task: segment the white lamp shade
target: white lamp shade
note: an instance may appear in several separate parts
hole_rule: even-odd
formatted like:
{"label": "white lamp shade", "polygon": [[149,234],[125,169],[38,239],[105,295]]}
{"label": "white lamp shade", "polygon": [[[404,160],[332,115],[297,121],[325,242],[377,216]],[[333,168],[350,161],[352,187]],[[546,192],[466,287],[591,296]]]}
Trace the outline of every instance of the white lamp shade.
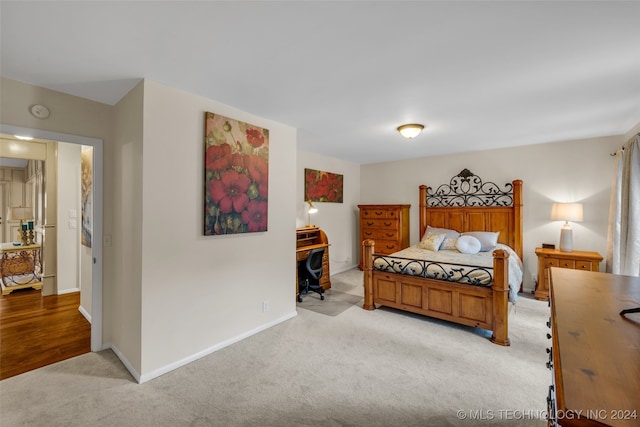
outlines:
{"label": "white lamp shade", "polygon": [[34,218],[33,212],[32,208],[28,207],[11,207],[9,214],[9,219],[14,220],[29,220]]}
{"label": "white lamp shade", "polygon": [[579,222],[583,220],[583,205],[580,203],[554,203],[552,207],[551,216],[551,220],[558,221],[566,221]]}

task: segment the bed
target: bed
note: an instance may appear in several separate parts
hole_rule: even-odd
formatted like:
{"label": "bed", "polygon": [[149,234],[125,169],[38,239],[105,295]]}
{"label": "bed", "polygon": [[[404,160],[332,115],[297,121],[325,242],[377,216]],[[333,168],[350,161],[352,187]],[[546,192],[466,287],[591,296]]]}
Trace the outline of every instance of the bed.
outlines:
{"label": "bed", "polygon": [[445,184],[434,189],[425,185],[419,186],[419,234],[421,243],[433,235],[426,230],[455,230],[461,233],[497,234],[496,248],[489,252],[479,252],[478,256],[456,257],[451,250],[421,251],[453,256],[453,258],[416,257],[416,253],[421,252],[416,245],[390,255],[376,254],[374,240],[363,240],[364,309],[373,310],[377,307],[386,306],[491,331],[491,342],[509,347],[508,324],[509,301],[514,302],[522,281],[522,180],[515,180],[501,187],[492,182],[486,182],[465,168]]}

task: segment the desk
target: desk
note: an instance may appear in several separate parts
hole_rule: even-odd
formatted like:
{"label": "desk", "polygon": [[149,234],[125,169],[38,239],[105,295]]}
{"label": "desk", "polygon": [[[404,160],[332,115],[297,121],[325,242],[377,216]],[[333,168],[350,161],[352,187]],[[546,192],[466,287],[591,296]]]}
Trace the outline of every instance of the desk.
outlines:
{"label": "desk", "polygon": [[640,426],[640,314],[629,314],[625,317],[619,315],[620,311],[640,306],[640,278],[635,277],[552,267],[550,271],[551,338],[552,346],[548,351],[550,358],[548,366],[553,371],[552,382],[548,396],[550,426],[560,425],[564,427],[590,426]]}
{"label": "desk", "polygon": [[329,243],[326,234],[319,228],[315,226],[309,226],[296,229],[296,277],[295,281],[296,297],[296,301],[298,296],[298,266],[300,262],[308,257],[310,251],[324,246],[325,250],[322,264],[323,268],[320,284],[325,291],[331,287],[329,265]]}
{"label": "desk", "polygon": [[2,295],[8,295],[13,291],[19,289],[27,288],[42,289],[42,264],[40,251],[41,247],[39,244],[15,246],[11,243],[0,243],[1,254],[0,261],[0,282],[2,290]]}

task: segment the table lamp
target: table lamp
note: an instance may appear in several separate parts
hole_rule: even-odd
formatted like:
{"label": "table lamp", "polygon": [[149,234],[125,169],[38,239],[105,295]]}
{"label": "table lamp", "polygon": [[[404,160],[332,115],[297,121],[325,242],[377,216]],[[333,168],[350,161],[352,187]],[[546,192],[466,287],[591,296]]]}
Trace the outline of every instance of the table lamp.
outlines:
{"label": "table lamp", "polygon": [[305,201],[308,205],[307,214],[308,212],[308,222],[307,226],[310,226],[310,215],[318,212],[318,209],[312,204],[310,200]]}
{"label": "table lamp", "polygon": [[569,224],[569,221],[579,222],[583,220],[583,205],[580,203],[554,203],[552,207],[551,216],[551,220],[560,221],[565,221],[565,223],[561,230],[559,249],[564,252],[572,252],[572,230]]}
{"label": "table lamp", "polygon": [[[32,244],[33,244],[33,217],[34,219],[32,208],[28,207],[23,207],[14,207],[10,208],[9,215],[9,220],[20,220],[19,231],[23,247]],[[23,220],[28,220],[27,224],[24,223]]]}

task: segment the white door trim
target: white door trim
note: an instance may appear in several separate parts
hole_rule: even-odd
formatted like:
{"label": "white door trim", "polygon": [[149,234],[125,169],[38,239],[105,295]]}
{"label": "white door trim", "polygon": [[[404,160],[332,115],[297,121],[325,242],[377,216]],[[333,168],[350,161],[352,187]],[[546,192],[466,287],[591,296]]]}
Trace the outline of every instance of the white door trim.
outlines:
{"label": "white door trim", "polygon": [[66,134],[42,130],[26,128],[9,125],[0,124],[0,133],[15,135],[26,135],[41,139],[92,146],[94,150],[94,162],[93,166],[94,178],[93,189],[94,195],[92,240],[98,244],[92,246],[93,263],[92,267],[91,336],[91,348],[93,352],[103,350],[102,336],[103,290],[102,276],[103,268],[103,148],[103,139]]}

